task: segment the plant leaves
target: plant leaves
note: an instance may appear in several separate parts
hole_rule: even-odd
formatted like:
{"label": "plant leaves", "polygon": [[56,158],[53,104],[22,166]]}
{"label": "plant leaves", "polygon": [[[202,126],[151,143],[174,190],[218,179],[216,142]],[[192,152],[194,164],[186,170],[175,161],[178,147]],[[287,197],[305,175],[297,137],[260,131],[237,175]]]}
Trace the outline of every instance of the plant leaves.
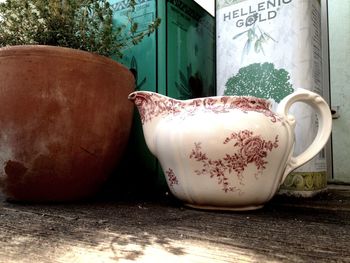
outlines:
{"label": "plant leaves", "polygon": [[138,32],[134,35],[139,29],[137,23],[134,23],[131,14],[135,9],[136,1],[132,0],[128,2],[129,10],[128,15],[130,19],[127,25],[113,26],[113,11],[111,6],[107,0],[9,0],[0,3],[0,46],[13,45],[36,44],[62,46],[94,52],[98,53],[105,56],[113,56],[120,58],[124,49],[132,45],[138,44],[143,38],[149,35],[157,29],[160,24],[160,19],[158,18],[151,22],[146,30]]}
{"label": "plant leaves", "polygon": [[234,40],[241,36],[242,35],[248,32],[250,30],[246,30],[246,31],[240,33],[236,35],[232,38]]}

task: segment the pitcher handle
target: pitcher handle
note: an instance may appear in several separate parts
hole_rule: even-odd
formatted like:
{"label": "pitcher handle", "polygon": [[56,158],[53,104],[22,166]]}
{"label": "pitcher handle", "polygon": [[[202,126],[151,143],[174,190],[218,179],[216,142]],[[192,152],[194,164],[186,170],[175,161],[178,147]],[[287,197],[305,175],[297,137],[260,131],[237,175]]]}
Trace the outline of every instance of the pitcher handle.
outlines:
{"label": "pitcher handle", "polygon": [[282,178],[282,182],[284,181],[288,174],[305,163],[312,159],[324,146],[327,142],[331,132],[332,126],[332,118],[330,109],[326,101],[319,95],[313,92],[303,89],[297,89],[295,92],[289,95],[282,100],[279,104],[277,108],[277,113],[285,117],[289,124],[293,127],[295,127],[295,118],[291,115],[288,114],[291,105],[297,102],[303,102],[307,104],[313,108],[316,112],[318,120],[318,129],[317,134],[315,138],[311,144],[305,151],[300,154],[296,156],[291,156],[288,162]]}

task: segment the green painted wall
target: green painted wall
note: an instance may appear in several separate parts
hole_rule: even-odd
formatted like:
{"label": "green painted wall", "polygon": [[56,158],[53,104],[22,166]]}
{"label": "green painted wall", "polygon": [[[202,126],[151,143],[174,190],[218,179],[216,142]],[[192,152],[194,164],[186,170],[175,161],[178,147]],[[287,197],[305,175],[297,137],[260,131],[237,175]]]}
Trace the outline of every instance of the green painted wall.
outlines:
{"label": "green painted wall", "polygon": [[[134,12],[129,14],[139,25],[139,30],[144,29],[153,20],[157,17],[161,17],[161,24],[157,32],[144,39],[137,46],[133,46],[124,51],[124,55],[120,62],[133,71],[136,78],[136,89],[157,92],[178,99],[186,99],[214,95],[215,91],[215,19],[193,0],[137,0]],[[138,113],[135,109],[134,119],[128,146],[120,169],[115,177],[115,192],[125,191],[135,196],[139,194],[146,195],[163,194],[167,189],[162,170],[157,160],[149,151],[144,140],[141,123]],[[114,25],[126,24],[128,11],[127,4],[128,0],[109,0],[114,13]]]}

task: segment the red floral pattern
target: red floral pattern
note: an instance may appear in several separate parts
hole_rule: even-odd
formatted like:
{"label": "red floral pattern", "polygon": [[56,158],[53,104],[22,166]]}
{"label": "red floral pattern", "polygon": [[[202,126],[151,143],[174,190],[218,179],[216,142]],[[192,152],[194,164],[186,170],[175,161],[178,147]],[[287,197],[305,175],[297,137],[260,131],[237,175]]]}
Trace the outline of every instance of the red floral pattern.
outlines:
{"label": "red floral pattern", "polygon": [[143,124],[149,121],[156,117],[170,114],[177,115],[181,113],[183,114],[193,116],[197,110],[214,112],[215,113],[227,113],[233,109],[239,109],[245,112],[253,111],[261,113],[270,118],[273,123],[280,120],[276,114],[270,110],[270,102],[264,99],[249,97],[230,96],[214,97],[201,98],[185,101],[176,100],[165,96],[162,96],[156,93],[141,93],[136,93],[135,99],[135,105],[138,107],[141,118]]}
{"label": "red floral pattern", "polygon": [[178,185],[178,181],[176,176],[173,170],[169,168],[166,172],[165,170],[165,174],[167,175],[169,183],[169,186],[172,187],[175,185]]}
{"label": "red floral pattern", "polygon": [[219,185],[222,185],[222,190],[226,192],[233,191],[243,192],[237,187],[230,186],[228,175],[233,174],[238,178],[241,185],[243,185],[243,173],[249,164],[255,164],[258,173],[254,175],[258,178],[258,175],[262,173],[265,168],[267,163],[266,158],[269,152],[278,147],[278,135],[276,136],[274,141],[267,141],[263,139],[258,135],[254,135],[253,131],[244,130],[237,133],[234,132],[224,140],[223,144],[233,143],[233,148],[237,149],[232,153],[226,153],[223,158],[215,160],[209,158],[206,153],[202,151],[202,147],[200,142],[195,143],[189,158],[202,163],[202,169],[194,171],[199,175],[208,175],[212,178],[217,178]]}

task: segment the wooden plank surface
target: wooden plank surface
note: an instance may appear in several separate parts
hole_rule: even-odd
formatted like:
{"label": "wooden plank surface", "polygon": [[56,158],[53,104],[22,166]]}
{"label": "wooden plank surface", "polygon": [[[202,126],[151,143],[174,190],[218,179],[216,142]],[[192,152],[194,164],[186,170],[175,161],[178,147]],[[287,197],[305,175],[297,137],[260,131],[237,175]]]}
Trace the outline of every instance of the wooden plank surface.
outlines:
{"label": "wooden plank surface", "polygon": [[305,200],[281,197],[276,198],[262,209],[249,212],[225,212],[203,211],[186,208],[171,199],[159,201],[113,201],[99,200],[72,204],[38,205],[9,203],[2,199],[0,203],[0,262],[95,262],[255,262],[350,262],[350,188],[338,188],[312,199]]}

